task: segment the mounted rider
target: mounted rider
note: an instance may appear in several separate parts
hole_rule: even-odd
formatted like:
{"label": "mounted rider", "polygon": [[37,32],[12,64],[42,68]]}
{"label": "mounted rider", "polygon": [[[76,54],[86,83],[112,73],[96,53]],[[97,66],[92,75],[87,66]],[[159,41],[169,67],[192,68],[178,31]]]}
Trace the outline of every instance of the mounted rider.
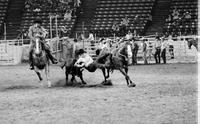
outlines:
{"label": "mounted rider", "polygon": [[[103,62],[106,57],[110,55],[111,55],[111,50],[110,52],[111,48],[111,42],[110,44],[111,40],[109,39],[105,39],[104,41],[103,39],[103,44],[100,49],[101,49],[101,50],[98,56],[95,61],[96,63],[100,63],[102,64],[105,62]],[[110,61],[108,60],[109,65],[110,63]]]}
{"label": "mounted rider", "polygon": [[57,64],[58,63],[56,59],[55,59],[51,53],[49,45],[46,43],[45,38],[47,33],[45,29],[41,26],[42,22],[43,21],[39,18],[36,18],[34,21],[34,25],[30,26],[28,35],[31,41],[30,43],[29,54],[30,69],[32,70],[34,69],[33,62],[33,57],[32,55],[35,44],[36,37],[39,37],[43,46],[44,49],[47,54],[48,58],[49,57],[53,64]]}

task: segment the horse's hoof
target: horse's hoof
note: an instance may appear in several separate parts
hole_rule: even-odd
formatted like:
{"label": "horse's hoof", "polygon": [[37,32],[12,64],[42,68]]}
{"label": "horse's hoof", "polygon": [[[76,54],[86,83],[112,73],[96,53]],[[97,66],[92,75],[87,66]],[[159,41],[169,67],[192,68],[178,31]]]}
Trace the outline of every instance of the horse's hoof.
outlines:
{"label": "horse's hoof", "polygon": [[48,81],[48,88],[51,88],[51,83],[52,82]]}
{"label": "horse's hoof", "polygon": [[84,82],[82,82],[83,85],[84,83],[84,85],[88,83]]}
{"label": "horse's hoof", "polygon": [[136,87],[136,84],[132,83],[127,86],[129,87]]}
{"label": "horse's hoof", "polygon": [[43,86],[42,80],[38,81],[39,85],[42,86]]}
{"label": "horse's hoof", "polygon": [[110,85],[108,86],[113,85],[111,80],[106,80],[108,81],[104,81],[100,84],[105,85]]}

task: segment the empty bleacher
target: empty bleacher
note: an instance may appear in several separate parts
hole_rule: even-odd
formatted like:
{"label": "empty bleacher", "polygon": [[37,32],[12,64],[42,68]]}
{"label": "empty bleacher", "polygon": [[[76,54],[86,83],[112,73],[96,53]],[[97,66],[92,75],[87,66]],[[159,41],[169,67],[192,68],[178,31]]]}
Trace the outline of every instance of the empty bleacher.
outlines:
{"label": "empty bleacher", "polygon": [[[44,11],[38,12],[35,16],[34,12],[30,11],[27,11],[23,14],[21,26],[21,30],[25,31],[28,30],[31,25],[33,25],[33,22],[36,17],[40,17],[42,19],[44,28],[50,30],[50,18],[49,13],[48,11]],[[63,16],[59,16],[58,19],[58,29],[60,30],[62,26],[65,26],[66,29],[70,31],[73,28],[76,16],[75,18],[75,16],[73,17],[72,18],[70,21],[66,20],[65,21]],[[56,29],[55,20],[53,20],[52,23],[53,30],[55,30]]]}
{"label": "empty bleacher", "polygon": [[[42,10],[38,12],[34,12],[33,10],[28,9],[26,10],[25,10],[22,17],[21,27],[20,31],[21,30],[24,32],[28,30],[31,25],[33,25],[35,18],[40,17],[42,19],[44,28],[50,31],[50,14],[56,16],[54,15],[58,14],[58,22],[57,20],[59,35],[66,36],[66,35],[70,35],[72,29],[73,29],[75,22],[76,18],[75,14],[74,16],[72,16],[71,20],[64,20],[64,16],[65,12],[62,10],[52,10],[48,9]],[[52,19],[52,23],[53,37],[54,37],[56,33],[55,33],[56,28],[55,19]],[[67,33],[63,33],[62,28],[63,30],[63,27],[69,31]]]}
{"label": "empty bleacher", "polygon": [[[91,29],[98,35],[96,36],[102,36],[107,37],[111,36],[112,30],[112,28],[111,30],[114,21],[120,24],[121,21],[126,15],[130,20],[128,28],[128,29],[133,30],[131,31],[136,30],[141,33],[143,33],[145,29],[145,27],[147,23],[148,14],[151,14],[154,4],[155,0],[98,0],[97,8],[96,9],[94,21],[93,25]],[[135,24],[133,21],[133,18],[137,15],[139,15],[140,23]]]}
{"label": "empty bleacher", "polygon": [[[4,23],[7,11],[9,0],[0,0],[0,29],[4,29],[3,28],[3,24],[4,26],[3,22]],[[4,30],[0,30],[2,31]],[[2,33],[3,32],[1,32],[1,33]]]}
{"label": "empty bleacher", "polygon": [[172,12],[175,8],[179,11],[182,16],[183,14],[183,13],[187,12],[191,13],[191,20],[189,22],[178,24],[180,25],[175,25],[175,26],[170,22],[166,22],[165,25],[164,29],[165,29],[164,31],[169,33],[172,34],[176,34],[176,32],[183,34],[181,35],[197,34],[197,29],[198,17],[197,19],[198,15],[198,1],[196,0],[172,0],[171,4],[170,13],[172,13]]}

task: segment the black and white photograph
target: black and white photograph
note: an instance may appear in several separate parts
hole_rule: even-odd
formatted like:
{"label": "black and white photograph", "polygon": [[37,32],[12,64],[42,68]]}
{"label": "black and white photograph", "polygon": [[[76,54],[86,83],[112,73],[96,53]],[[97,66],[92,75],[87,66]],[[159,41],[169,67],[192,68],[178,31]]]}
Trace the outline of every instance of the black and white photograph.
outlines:
{"label": "black and white photograph", "polygon": [[198,52],[200,36],[200,2],[197,0],[0,0],[0,124],[199,124],[200,100],[199,96],[200,86],[198,82],[200,67],[200,53]]}

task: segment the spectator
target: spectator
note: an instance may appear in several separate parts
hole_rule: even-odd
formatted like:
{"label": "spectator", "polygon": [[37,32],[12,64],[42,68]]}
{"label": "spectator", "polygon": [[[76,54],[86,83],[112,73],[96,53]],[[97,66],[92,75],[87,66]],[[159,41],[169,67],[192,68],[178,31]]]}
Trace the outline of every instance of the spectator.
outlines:
{"label": "spectator", "polygon": [[134,25],[135,24],[139,23],[140,19],[139,21],[139,15],[136,15],[133,20]]}
{"label": "spectator", "polygon": [[146,39],[143,39],[142,44],[142,48],[143,56],[144,64],[148,64],[147,59],[147,46]]}
{"label": "spectator", "polygon": [[79,0],[75,0],[74,5],[74,7],[80,7],[81,1]]}
{"label": "spectator", "polygon": [[130,40],[134,37],[133,36],[130,30],[129,30],[125,37],[126,40]]}
{"label": "spectator", "polygon": [[122,19],[121,24],[122,25],[128,26],[129,20],[127,16],[124,16],[126,17]]}
{"label": "spectator", "polygon": [[175,21],[179,19],[179,14],[180,14],[176,7],[175,8],[172,13],[173,19]]}
{"label": "spectator", "polygon": [[30,10],[31,6],[30,5],[31,3],[30,2],[32,1],[28,0],[25,2],[25,8],[26,10]]}
{"label": "spectator", "polygon": [[155,51],[154,57],[156,62],[156,63],[160,63],[160,59],[161,47],[161,41],[158,35],[156,38],[156,40],[154,45]]}
{"label": "spectator", "polygon": [[147,57],[149,60],[150,63],[153,53],[153,43],[151,41],[147,41]]}
{"label": "spectator", "polygon": [[128,45],[127,45],[128,59],[128,65],[131,65],[132,63],[132,59],[133,55],[132,50],[132,45],[130,41],[126,42]]}
{"label": "spectator", "polygon": [[71,10],[67,10],[64,16],[64,20],[70,21],[72,17],[72,11]]}
{"label": "spectator", "polygon": [[168,15],[168,18],[166,18],[166,22],[170,23],[172,20],[171,15]]}
{"label": "spectator", "polygon": [[[88,36],[87,41],[91,43],[91,47],[92,45],[94,48],[95,45],[95,41],[94,36],[92,31],[89,31],[89,38]],[[93,51],[95,49],[93,48],[92,48]]]}
{"label": "spectator", "polygon": [[152,20],[152,15],[150,14],[148,14],[147,22],[147,26],[149,26],[151,24]]}
{"label": "spectator", "polygon": [[132,52],[133,54],[132,59],[132,63],[133,65],[137,64],[137,55],[139,48],[139,46],[136,41],[133,41],[132,48]]}
{"label": "spectator", "polygon": [[83,48],[82,44],[80,42],[79,43],[77,39],[74,39],[74,48],[75,52],[74,50],[75,54],[74,54],[77,59],[77,54],[79,50]]}
{"label": "spectator", "polygon": [[136,37],[137,37],[137,31],[135,29],[133,32],[133,36]]}
{"label": "spectator", "polygon": [[28,33],[29,33],[27,29],[23,34],[23,39],[28,39]]}
{"label": "spectator", "polygon": [[36,12],[40,12],[42,10],[39,8],[37,8],[32,11]]}
{"label": "spectator", "polygon": [[87,40],[89,42],[93,42],[94,40],[94,36],[92,32],[93,31],[89,31],[89,36]]}
{"label": "spectator", "polygon": [[113,23],[112,29],[115,35],[117,35],[119,31],[119,26],[116,21]]}
{"label": "spectator", "polygon": [[167,40],[163,40],[165,39],[163,37],[162,39],[161,42],[162,40],[161,51],[161,56],[163,60],[163,63],[166,64],[166,49],[168,46]]}
{"label": "spectator", "polygon": [[122,19],[121,24],[122,29],[120,30],[123,32],[121,32],[123,36],[124,36],[127,29],[127,28],[129,21],[129,20],[127,16],[124,16],[126,17]]}
{"label": "spectator", "polygon": [[189,23],[191,19],[191,13],[187,12],[185,13],[184,14],[184,18],[187,23]]}
{"label": "spectator", "polygon": [[174,40],[173,42],[172,37],[170,34],[168,37],[169,48],[169,52],[172,60],[173,58],[174,60],[174,48],[173,44]]}

